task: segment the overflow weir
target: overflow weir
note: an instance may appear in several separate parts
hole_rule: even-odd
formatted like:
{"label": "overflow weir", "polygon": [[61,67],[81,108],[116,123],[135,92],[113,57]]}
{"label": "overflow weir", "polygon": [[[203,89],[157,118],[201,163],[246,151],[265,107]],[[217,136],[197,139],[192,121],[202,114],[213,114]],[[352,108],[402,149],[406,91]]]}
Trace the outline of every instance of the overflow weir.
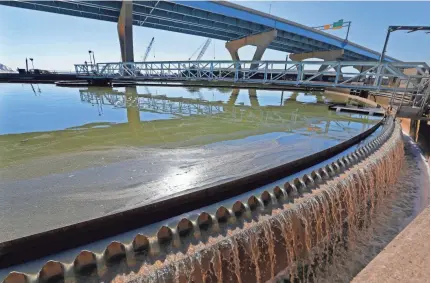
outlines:
{"label": "overflow weir", "polygon": [[[372,128],[353,138],[317,154],[305,157],[296,164],[290,163],[247,177],[201,191],[187,192],[150,205],[14,240],[0,244],[0,265],[4,267],[44,257],[29,264],[16,267],[25,270],[13,271],[15,267],[11,267],[3,282],[126,282],[263,282],[280,279],[290,282],[313,280],[321,267],[331,263],[331,257],[343,249],[347,249],[355,235],[369,226],[372,218],[378,212],[379,204],[395,182],[401,168],[404,152],[400,125],[389,115]],[[51,254],[73,248],[57,255]],[[99,240],[93,244],[82,245]]]}

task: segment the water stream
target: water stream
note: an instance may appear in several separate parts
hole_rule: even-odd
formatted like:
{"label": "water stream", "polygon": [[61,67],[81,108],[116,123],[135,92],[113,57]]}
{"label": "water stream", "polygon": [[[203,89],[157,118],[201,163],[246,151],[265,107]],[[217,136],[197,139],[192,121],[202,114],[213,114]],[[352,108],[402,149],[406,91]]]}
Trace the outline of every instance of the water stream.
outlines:
{"label": "water stream", "polygon": [[[219,236],[213,238],[203,233],[195,233],[194,240],[190,244],[182,243],[183,250],[166,248],[170,256],[130,269],[130,263],[124,265],[124,272],[129,275],[116,277],[113,281],[120,282],[131,280],[135,282],[319,282],[348,282],[355,270],[375,253],[365,250],[373,247],[378,249],[376,244],[369,245],[365,242],[370,239],[377,241],[376,236],[381,235],[380,243],[388,242],[400,228],[401,222],[388,233],[388,225],[394,221],[393,210],[404,210],[394,215],[407,217],[412,215],[412,192],[403,192],[410,196],[402,202],[399,197],[407,197],[397,190],[401,187],[397,182],[403,165],[404,145],[400,136],[394,135],[378,152],[357,166],[313,192],[306,195],[293,205],[289,204],[273,208],[272,213],[244,222],[243,227],[230,229],[228,221],[219,228]],[[353,271],[337,275],[336,267]],[[109,271],[105,274],[109,279]],[[359,253],[353,257],[352,253]]]}

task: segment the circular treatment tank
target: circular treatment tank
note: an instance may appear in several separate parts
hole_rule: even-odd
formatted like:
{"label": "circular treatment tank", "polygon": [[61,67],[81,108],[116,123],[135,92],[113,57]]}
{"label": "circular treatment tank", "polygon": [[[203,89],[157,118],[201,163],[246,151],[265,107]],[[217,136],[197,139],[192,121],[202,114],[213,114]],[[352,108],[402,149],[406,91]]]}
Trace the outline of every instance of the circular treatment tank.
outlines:
{"label": "circular treatment tank", "polygon": [[[140,207],[188,193],[199,192],[207,188],[217,188],[246,176],[258,175],[295,162],[303,159],[304,166],[283,173],[294,179],[287,181],[279,178],[280,185],[260,188],[256,196],[245,195],[213,205],[207,212],[195,211],[180,219],[172,219],[160,228],[160,222],[146,227],[148,236],[136,237],[126,246],[119,242],[92,244],[92,251],[97,246],[105,248],[102,256],[93,257],[106,262],[118,257],[122,258],[131,251],[143,251],[157,257],[167,247],[181,248],[183,238],[208,228],[212,232],[228,231],[222,225],[235,224],[237,218],[251,219],[254,212],[257,220],[269,204],[271,212],[278,200],[289,202],[308,193],[322,182],[353,166],[374,151],[392,135],[394,126],[391,122],[373,134],[381,119],[362,114],[329,111],[327,103],[340,103],[359,104],[346,97],[321,93],[307,93],[237,89],[156,88],[150,89],[138,87],[112,89],[104,88],[72,89],[62,93],[55,88],[47,87],[47,101],[44,112],[61,119],[46,119],[52,124],[25,119],[41,109],[22,112],[19,132],[3,127],[5,145],[9,145],[9,159],[3,160],[2,173],[9,178],[1,180],[9,186],[12,197],[19,197],[23,193],[26,182],[39,187],[33,202],[57,211],[50,220],[23,227],[22,222],[5,223],[33,233],[90,219],[98,216],[126,214],[131,208]],[[70,268],[58,263],[48,263],[42,270],[51,274],[61,270],[74,273]],[[343,144],[344,148],[366,138],[367,143],[355,152],[336,148]],[[12,166],[32,168],[32,161],[47,165],[21,173],[13,173]],[[305,159],[322,152],[333,153],[333,160]],[[16,215],[37,211],[30,201]],[[25,155],[13,149],[12,143],[19,141],[27,150]],[[93,255],[79,255],[74,265],[78,266]],[[316,167],[302,176],[308,161],[313,161]],[[10,103],[16,103],[16,99],[5,94]],[[156,222],[158,216],[154,215],[152,222]],[[271,277],[278,273],[273,269]],[[215,202],[216,197],[206,202]],[[91,209],[93,214],[85,213]],[[71,114],[72,120],[65,114]],[[297,173],[296,177],[288,173]],[[71,217],[64,216],[71,212]]]}
{"label": "circular treatment tank", "polygon": [[0,93],[2,100],[0,135],[1,150],[0,177],[1,200],[0,239],[5,241],[147,204],[185,190],[194,190],[211,186],[265,170],[326,149],[363,132],[375,125],[382,118],[350,113],[337,113],[328,109],[328,103],[349,102],[346,97],[319,93],[233,89],[215,89],[156,87],[98,88],[60,88],[50,85],[33,86],[9,84],[2,86]]}

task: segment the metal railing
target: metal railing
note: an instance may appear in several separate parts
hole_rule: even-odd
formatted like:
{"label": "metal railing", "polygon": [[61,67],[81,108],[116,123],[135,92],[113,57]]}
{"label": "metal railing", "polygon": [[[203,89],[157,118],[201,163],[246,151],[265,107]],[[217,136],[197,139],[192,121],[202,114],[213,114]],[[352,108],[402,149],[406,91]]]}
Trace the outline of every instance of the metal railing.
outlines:
{"label": "metal railing", "polygon": [[[405,87],[399,87],[399,80],[409,78],[415,81],[419,81],[423,79],[429,79],[429,66],[422,62],[383,63],[367,61],[305,61],[301,62],[289,61],[160,61],[158,62],[132,62],[100,63],[94,65],[76,64],[75,69],[78,76],[83,77],[141,80],[150,79],[171,80],[220,81],[225,81],[235,83],[252,83],[288,85],[314,87],[334,87],[376,90],[405,91]],[[403,72],[407,69],[417,69],[419,74],[408,76]],[[406,91],[415,91],[417,87],[413,84]],[[341,69],[351,67],[346,72]],[[354,69],[362,71],[351,71]]]}
{"label": "metal railing", "polygon": [[75,72],[77,75],[84,76],[91,76],[98,75],[99,73],[98,68],[98,64],[75,64]]}

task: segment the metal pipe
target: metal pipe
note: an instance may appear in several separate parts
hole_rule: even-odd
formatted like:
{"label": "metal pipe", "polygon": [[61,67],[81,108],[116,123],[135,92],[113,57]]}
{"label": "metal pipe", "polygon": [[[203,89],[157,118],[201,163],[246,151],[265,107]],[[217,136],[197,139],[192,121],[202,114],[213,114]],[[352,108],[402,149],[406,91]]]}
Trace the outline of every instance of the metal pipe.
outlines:
{"label": "metal pipe", "polygon": [[346,39],[344,40],[348,41],[348,38],[350,29],[351,21],[348,22],[348,27],[346,37]]}
{"label": "metal pipe", "polygon": [[387,46],[390,35],[390,34],[392,31],[391,27],[389,27],[387,33],[384,45],[380,58],[379,62],[381,63],[383,62],[386,51]]}

